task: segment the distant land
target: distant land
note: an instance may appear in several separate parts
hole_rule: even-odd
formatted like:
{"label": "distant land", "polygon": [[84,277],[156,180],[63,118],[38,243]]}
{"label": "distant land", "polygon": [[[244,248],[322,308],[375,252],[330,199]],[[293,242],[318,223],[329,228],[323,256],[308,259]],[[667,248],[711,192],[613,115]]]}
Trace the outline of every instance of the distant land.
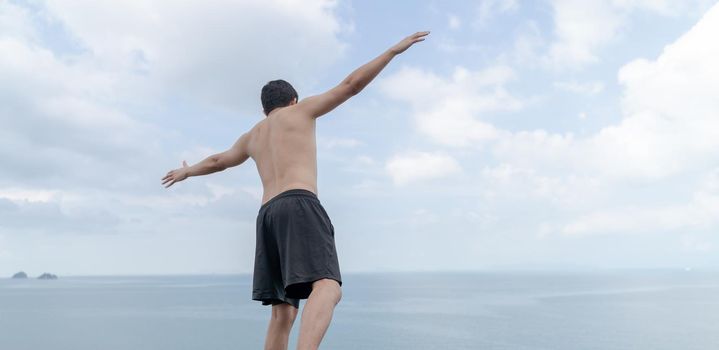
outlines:
{"label": "distant land", "polygon": [[[36,278],[43,280],[53,280],[58,279],[58,276],[53,274],[49,273],[46,272]],[[28,275],[23,271],[22,271],[15,273],[12,277],[12,279],[28,279]]]}
{"label": "distant land", "polygon": [[58,278],[56,275],[48,273],[44,273],[38,277],[38,279],[47,280],[54,280]]}

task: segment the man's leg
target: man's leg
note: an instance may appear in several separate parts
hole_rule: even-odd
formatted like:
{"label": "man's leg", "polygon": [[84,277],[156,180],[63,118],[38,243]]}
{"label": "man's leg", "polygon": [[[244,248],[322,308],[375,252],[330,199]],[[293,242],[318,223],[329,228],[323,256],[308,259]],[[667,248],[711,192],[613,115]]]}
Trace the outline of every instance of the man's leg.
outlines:
{"label": "man's leg", "polygon": [[329,326],[333,313],[335,307],[341,298],[341,288],[337,281],[330,279],[322,279],[312,283],[312,290],[303,310],[297,350],[314,350],[318,349],[319,345]]}
{"label": "man's leg", "polygon": [[265,350],[287,350],[288,346],[288,338],[293,324],[299,310],[287,303],[277,304],[272,306],[272,314],[267,333],[265,345]]}

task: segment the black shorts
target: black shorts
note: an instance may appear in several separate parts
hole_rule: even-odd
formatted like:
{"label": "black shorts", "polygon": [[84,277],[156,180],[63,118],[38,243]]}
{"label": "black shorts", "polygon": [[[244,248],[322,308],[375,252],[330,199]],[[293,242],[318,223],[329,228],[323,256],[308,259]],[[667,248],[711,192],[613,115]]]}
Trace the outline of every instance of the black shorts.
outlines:
{"label": "black shorts", "polygon": [[314,193],[304,189],[291,189],[277,195],[261,206],[256,220],[256,245],[252,300],[262,301],[262,305],[288,303],[298,308],[300,299],[307,299],[312,289],[312,282],[325,278],[334,279],[342,286],[341,276],[334,239],[334,228],[327,213]]}

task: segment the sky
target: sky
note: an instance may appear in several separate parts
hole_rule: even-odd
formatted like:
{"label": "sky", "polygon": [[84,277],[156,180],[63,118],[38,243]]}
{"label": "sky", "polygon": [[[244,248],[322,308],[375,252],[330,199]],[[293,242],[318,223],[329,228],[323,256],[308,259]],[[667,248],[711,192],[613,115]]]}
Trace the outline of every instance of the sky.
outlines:
{"label": "sky", "polygon": [[23,270],[29,274],[90,275],[251,273],[254,259],[256,217],[263,191],[252,160],[223,172],[189,179],[165,190],[159,179],[184,160],[192,164],[226,149],[263,117],[259,95],[264,82],[280,78],[292,82],[302,98],[330,90],[352,71],[415,31],[430,30],[430,36],[393,60],[365,90],[317,122],[319,198],[332,219],[342,272],[534,269],[719,268],[719,12],[715,1],[630,0],[355,1],[294,0],[201,1],[1,1],[0,11],[0,276]]}

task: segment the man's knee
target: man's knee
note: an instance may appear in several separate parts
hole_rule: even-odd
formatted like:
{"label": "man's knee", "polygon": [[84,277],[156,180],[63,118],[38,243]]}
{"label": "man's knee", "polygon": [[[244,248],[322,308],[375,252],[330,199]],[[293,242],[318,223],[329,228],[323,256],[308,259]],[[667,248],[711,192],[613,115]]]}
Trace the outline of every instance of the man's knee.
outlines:
{"label": "man's knee", "polygon": [[284,304],[274,305],[272,308],[272,322],[275,322],[280,325],[286,327],[291,328],[296,318],[298,311],[298,309],[291,305],[286,303]]}
{"label": "man's knee", "polygon": [[313,291],[316,289],[322,289],[323,293],[327,293],[334,301],[335,304],[339,303],[342,297],[342,291],[339,283],[335,280],[329,278],[325,278],[315,281],[312,285]]}

